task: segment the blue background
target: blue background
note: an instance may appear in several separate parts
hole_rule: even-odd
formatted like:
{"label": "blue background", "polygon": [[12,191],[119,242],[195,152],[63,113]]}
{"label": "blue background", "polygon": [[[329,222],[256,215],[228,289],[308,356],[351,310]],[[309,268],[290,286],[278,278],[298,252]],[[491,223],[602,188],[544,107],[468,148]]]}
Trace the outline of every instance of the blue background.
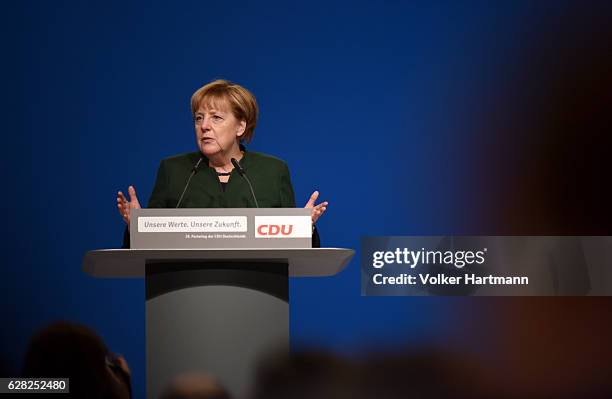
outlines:
{"label": "blue background", "polygon": [[[142,280],[98,280],[81,272],[82,255],[90,249],[118,247],[122,239],[123,223],[115,207],[115,193],[133,183],[143,204],[147,202],[160,158],[196,149],[189,103],[192,92],[215,78],[230,79],[250,89],[257,97],[262,113],[250,149],[271,154],[288,161],[298,202],[304,203],[316,188],[331,205],[319,224],[323,246],[358,248],[361,235],[417,235],[459,233],[470,231],[477,212],[476,198],[487,191],[486,182],[471,179],[481,166],[476,144],[496,134],[480,124],[502,93],[512,87],[514,74],[532,42],[551,27],[568,20],[569,6],[563,1],[539,2],[331,2],[273,3],[251,2],[190,2],[166,3],[24,1],[3,10],[5,95],[3,99],[4,258],[2,268],[2,357],[8,360],[10,374],[17,373],[30,334],[52,320],[67,319],[87,324],[97,330],[112,349],[125,355],[133,370],[137,397],[144,393],[144,286]],[[476,350],[463,298],[360,297],[359,252],[345,271],[332,278],[291,280],[291,336],[293,347],[320,346],[348,354],[375,348],[449,345],[469,351]]]}

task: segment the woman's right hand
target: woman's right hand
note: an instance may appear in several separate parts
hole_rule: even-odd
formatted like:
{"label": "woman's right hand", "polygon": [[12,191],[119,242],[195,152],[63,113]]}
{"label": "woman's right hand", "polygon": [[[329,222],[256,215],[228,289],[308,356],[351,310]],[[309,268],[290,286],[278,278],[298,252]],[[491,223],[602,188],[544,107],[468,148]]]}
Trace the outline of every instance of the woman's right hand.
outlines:
{"label": "woman's right hand", "polygon": [[118,210],[123,219],[129,228],[130,222],[130,209],[141,209],[135,190],[133,186],[128,186],[129,202],[121,191],[117,192],[117,204]]}

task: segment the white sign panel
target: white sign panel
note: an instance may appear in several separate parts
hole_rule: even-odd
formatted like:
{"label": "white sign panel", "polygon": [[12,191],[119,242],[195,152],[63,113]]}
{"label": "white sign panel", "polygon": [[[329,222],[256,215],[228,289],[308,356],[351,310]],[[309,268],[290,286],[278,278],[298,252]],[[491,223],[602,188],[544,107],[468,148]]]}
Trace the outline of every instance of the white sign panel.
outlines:
{"label": "white sign panel", "polygon": [[138,232],[145,233],[170,233],[193,232],[247,232],[247,216],[161,216],[159,217],[138,217]]}
{"label": "white sign panel", "polygon": [[134,249],[232,249],[257,248],[312,248],[312,238],[310,209],[300,208],[185,208],[177,209],[156,208],[152,209],[135,209],[131,210],[130,231],[130,246]]}

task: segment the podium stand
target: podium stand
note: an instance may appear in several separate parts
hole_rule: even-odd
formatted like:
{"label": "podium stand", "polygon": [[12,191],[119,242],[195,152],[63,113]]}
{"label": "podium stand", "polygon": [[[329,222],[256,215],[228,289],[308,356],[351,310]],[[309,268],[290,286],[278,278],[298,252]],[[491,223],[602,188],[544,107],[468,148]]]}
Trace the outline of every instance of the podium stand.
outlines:
{"label": "podium stand", "polygon": [[158,398],[162,391],[175,376],[188,371],[205,371],[218,378],[234,397],[243,396],[250,389],[255,368],[260,356],[270,351],[289,350],[289,298],[288,277],[318,277],[334,275],[344,269],[354,254],[354,250],[335,248],[304,248],[296,249],[117,249],[89,251],[84,257],[83,268],[86,273],[99,278],[146,278],[146,320],[147,398]]}

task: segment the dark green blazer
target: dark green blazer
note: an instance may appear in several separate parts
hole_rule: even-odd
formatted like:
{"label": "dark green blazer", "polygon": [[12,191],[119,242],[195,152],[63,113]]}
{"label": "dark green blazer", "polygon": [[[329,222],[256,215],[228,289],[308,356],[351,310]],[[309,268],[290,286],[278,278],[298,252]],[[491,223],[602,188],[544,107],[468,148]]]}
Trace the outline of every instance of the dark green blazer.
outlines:
{"label": "dark green blazer", "polygon": [[[162,160],[159,167],[155,184],[147,208],[175,208],[192,170],[200,158],[204,158],[195,174],[191,180],[180,205],[181,208],[245,208],[256,207],[246,180],[238,174],[237,169],[232,171],[224,191],[214,168],[208,167],[208,161],[199,151],[175,156]],[[251,181],[259,206],[263,208],[286,207],[295,207],[295,198],[288,167],[285,162],[275,157],[261,153],[248,151],[241,146],[244,154],[240,164]],[[313,247],[320,247],[320,240],[316,227],[313,232]],[[126,228],[124,236],[123,248],[129,248],[129,234]]]}
{"label": "dark green blazer", "polygon": [[[241,208],[256,207],[246,180],[235,170],[232,171],[224,191],[214,169],[208,166],[208,161],[204,158],[188,187],[180,206],[182,208]],[[282,207],[295,207],[294,193],[290,178],[289,170],[285,162],[272,156],[245,150],[240,164],[251,181],[259,206],[263,208]],[[148,204],[149,208],[175,208],[193,167],[202,156],[200,152],[194,152],[179,155],[162,160],[160,164],[154,188]]]}

